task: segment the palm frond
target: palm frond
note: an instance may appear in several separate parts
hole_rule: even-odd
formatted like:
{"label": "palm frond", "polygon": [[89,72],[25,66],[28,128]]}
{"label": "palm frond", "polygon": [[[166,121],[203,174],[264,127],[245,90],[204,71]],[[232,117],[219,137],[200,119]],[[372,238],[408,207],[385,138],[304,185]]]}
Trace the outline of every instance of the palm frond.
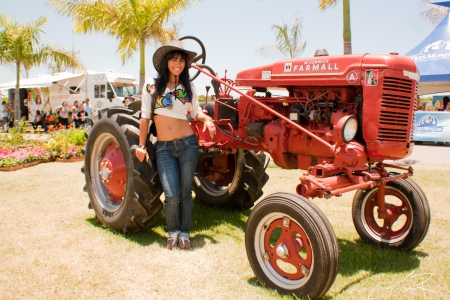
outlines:
{"label": "palm frond", "polygon": [[438,5],[432,4],[426,0],[419,0],[418,5],[425,11],[420,12],[419,15],[420,16],[432,25],[436,26],[442,19],[446,16],[450,9],[449,8]]}
{"label": "palm frond", "polygon": [[287,58],[294,58],[300,56],[303,52],[306,45],[306,41],[304,39],[300,41],[299,40],[301,37],[301,18],[299,15],[295,20],[293,26],[291,27],[283,21],[283,25],[272,25],[272,30],[275,32],[276,42],[270,42],[265,44],[257,50],[261,56],[266,57],[270,55],[281,54]]}
{"label": "palm frond", "polygon": [[336,6],[336,5],[339,0],[320,0],[318,1],[319,5],[319,9],[322,11],[324,11],[328,9],[329,8]]}

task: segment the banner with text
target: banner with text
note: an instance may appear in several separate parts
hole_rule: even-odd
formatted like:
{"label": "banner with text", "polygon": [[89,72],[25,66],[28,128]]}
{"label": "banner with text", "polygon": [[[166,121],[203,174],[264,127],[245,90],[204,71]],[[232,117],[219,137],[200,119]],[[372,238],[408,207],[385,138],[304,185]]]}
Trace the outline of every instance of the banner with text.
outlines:
{"label": "banner with text", "polygon": [[416,111],[415,116],[413,138],[414,141],[421,141],[444,142],[450,142],[450,112]]}

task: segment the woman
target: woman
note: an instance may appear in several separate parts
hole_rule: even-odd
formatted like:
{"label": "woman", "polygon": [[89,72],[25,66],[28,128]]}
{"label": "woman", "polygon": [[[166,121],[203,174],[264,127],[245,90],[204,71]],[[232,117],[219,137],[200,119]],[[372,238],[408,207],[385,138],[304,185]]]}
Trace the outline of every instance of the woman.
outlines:
{"label": "woman", "polygon": [[27,104],[28,112],[28,120],[31,122],[35,119],[37,107],[35,101],[33,100],[31,91],[29,91],[28,94]]}
{"label": "woman", "polygon": [[44,106],[44,116],[48,114],[48,113],[52,111],[52,107],[51,106],[50,101],[48,98]]}
{"label": "woman", "polygon": [[64,101],[61,106],[56,107],[55,111],[58,113],[59,113],[58,118],[58,122],[62,124],[66,129],[68,125],[69,110],[67,101]]}
{"label": "woman", "polygon": [[44,109],[44,105],[43,103],[40,95],[36,95],[36,111],[38,110],[42,113]]}
{"label": "woman", "polygon": [[157,49],[153,57],[153,64],[158,73],[154,87],[150,79],[146,82],[143,88],[142,99],[142,112],[140,122],[140,129],[139,146],[136,151],[136,155],[139,161],[148,160],[148,154],[145,146],[148,136],[149,123],[152,116],[155,124],[158,137],[156,144],[156,162],[165,196],[164,207],[168,232],[167,248],[171,250],[179,242],[180,249],[189,249],[191,245],[189,232],[192,220],[192,186],[194,173],[198,159],[199,145],[187,119],[188,112],[193,119],[204,122],[203,132],[208,128],[212,138],[215,134],[215,126],[210,117],[204,114],[199,106],[195,87],[190,83],[188,70],[192,59],[196,56],[195,52],[185,50],[181,41],[175,40]]}
{"label": "woman", "polygon": [[72,111],[75,107],[76,111],[74,113],[76,114],[78,112],[79,106],[79,101],[77,100],[75,100],[73,104]]}
{"label": "woman", "polygon": [[449,98],[448,96],[444,96],[443,99],[442,103],[440,105],[439,111],[450,111],[450,107]]}

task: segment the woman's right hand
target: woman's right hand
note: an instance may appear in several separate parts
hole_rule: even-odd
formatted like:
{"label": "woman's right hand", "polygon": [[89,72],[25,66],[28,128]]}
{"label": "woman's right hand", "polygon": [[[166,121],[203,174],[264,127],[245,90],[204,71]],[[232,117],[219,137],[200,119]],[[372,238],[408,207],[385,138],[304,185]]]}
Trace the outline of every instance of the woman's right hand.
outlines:
{"label": "woman's right hand", "polygon": [[145,158],[148,163],[148,161],[149,159],[147,151],[145,148],[137,148],[135,154],[136,152],[136,156],[140,162],[144,162],[143,161]]}

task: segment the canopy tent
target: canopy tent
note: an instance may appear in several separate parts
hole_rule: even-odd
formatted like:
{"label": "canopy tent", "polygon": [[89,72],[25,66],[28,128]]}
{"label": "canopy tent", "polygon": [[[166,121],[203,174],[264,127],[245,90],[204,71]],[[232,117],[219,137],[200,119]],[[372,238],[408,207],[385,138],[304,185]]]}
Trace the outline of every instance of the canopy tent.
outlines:
{"label": "canopy tent", "polygon": [[[414,48],[406,54],[414,60],[418,67],[420,75],[420,79],[418,87],[418,94],[420,95],[437,93],[450,91],[450,18],[448,13],[434,30],[420,43]],[[432,1],[433,4],[450,7],[450,1]]]}
{"label": "canopy tent", "polygon": [[439,5],[443,6],[450,7],[450,1],[428,1],[432,4]]}
{"label": "canopy tent", "polygon": [[[51,75],[39,75],[33,78],[20,79],[20,88],[25,88],[46,87],[50,87],[54,83],[58,82],[62,80],[65,80],[81,76],[83,74],[62,73],[58,73],[53,76]],[[16,87],[16,81],[12,81],[4,84],[0,84],[0,89],[8,89]]]}

